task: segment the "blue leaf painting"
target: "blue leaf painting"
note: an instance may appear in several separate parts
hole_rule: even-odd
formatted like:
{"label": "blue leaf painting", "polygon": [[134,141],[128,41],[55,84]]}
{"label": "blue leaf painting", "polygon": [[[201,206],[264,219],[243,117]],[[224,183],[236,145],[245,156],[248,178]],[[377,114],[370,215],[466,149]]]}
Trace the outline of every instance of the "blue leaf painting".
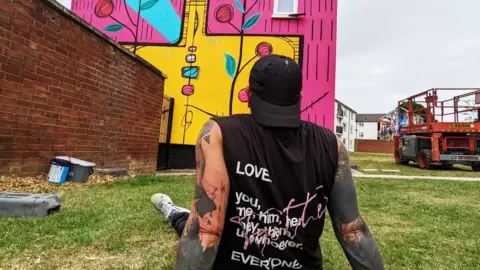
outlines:
{"label": "blue leaf painting", "polygon": [[110,25],[109,25],[103,29],[104,31],[109,32],[117,32],[121,30],[124,26],[121,24],[112,24]]}
{"label": "blue leaf painting", "polygon": [[224,53],[226,61],[225,67],[226,67],[227,74],[233,79],[235,77],[236,65],[236,60],[230,55],[226,53]]}
{"label": "blue leaf painting", "polygon": [[251,28],[255,26],[257,23],[261,15],[261,13],[258,13],[251,16],[251,17],[246,20],[242,27],[242,30],[246,30]]}
{"label": "blue leaf painting", "polygon": [[140,10],[146,10],[151,8],[160,0],[150,0],[146,2],[142,4],[141,3]]}
{"label": "blue leaf painting", "polygon": [[236,7],[241,11],[239,12],[245,13],[244,7],[243,6],[240,2],[239,0],[234,0]]}

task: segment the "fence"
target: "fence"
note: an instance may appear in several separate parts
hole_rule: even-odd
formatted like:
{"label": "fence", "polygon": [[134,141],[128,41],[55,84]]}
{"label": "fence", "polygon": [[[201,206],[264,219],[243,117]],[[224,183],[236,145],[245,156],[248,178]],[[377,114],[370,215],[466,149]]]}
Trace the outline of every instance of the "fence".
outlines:
{"label": "fence", "polygon": [[371,140],[356,139],[355,142],[355,152],[379,153],[385,153],[392,154],[393,156],[394,149],[393,145],[393,141]]}

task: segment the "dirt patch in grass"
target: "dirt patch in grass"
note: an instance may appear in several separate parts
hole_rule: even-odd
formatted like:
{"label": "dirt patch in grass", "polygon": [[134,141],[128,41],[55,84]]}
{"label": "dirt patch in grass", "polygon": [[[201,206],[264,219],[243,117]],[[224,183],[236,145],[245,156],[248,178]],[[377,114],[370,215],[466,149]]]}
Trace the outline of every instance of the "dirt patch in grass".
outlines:
{"label": "dirt patch in grass", "polygon": [[69,190],[86,186],[84,185],[106,184],[110,184],[115,182],[118,178],[108,175],[101,175],[95,174],[91,175],[86,183],[79,183],[67,181],[62,184],[54,184],[47,181],[47,177],[46,173],[41,175],[33,176],[29,177],[15,176],[0,176],[0,191],[3,192],[35,193],[40,193],[52,191],[65,190]]}
{"label": "dirt patch in grass", "polygon": [[166,170],[158,171],[159,176],[160,175],[177,174],[192,174],[196,173],[196,170],[194,169],[173,169],[169,170]]}
{"label": "dirt patch in grass", "polygon": [[406,200],[410,200],[412,202],[424,204],[429,205],[448,206],[470,206],[478,204],[478,198],[480,198],[480,190],[477,190],[478,197],[476,198],[469,196],[462,196],[458,194],[442,194],[428,193],[424,191],[409,191],[405,193],[402,193],[401,198]]}
{"label": "dirt patch in grass", "polygon": [[[412,162],[408,165],[400,165],[396,164],[394,159],[393,154],[355,153],[350,153],[350,163],[358,166],[357,170],[366,174],[389,174],[415,176],[441,176],[464,177],[480,177],[480,174],[472,171],[471,167],[459,165],[455,165],[451,168],[438,168],[436,167],[428,170],[420,169],[416,163]],[[401,172],[386,172],[381,170],[398,170]],[[379,171],[364,171],[364,169],[376,169]]]}
{"label": "dirt patch in grass", "polygon": [[378,235],[378,238],[384,240],[388,240],[389,236],[392,239],[397,239],[403,235],[422,232],[421,228],[415,226],[413,222],[405,220],[405,219],[399,216],[382,214],[377,212],[372,218],[365,217],[373,227],[373,232]]}
{"label": "dirt patch in grass", "polygon": [[147,242],[143,247],[133,247],[127,251],[114,254],[101,248],[87,247],[76,248],[73,250],[64,249],[43,251],[36,254],[26,254],[20,257],[15,258],[5,265],[5,269],[65,269],[74,270],[97,269],[99,270],[104,269],[166,269],[172,268],[171,261],[172,255],[174,258],[176,249],[173,248],[173,240],[170,246],[166,243]]}

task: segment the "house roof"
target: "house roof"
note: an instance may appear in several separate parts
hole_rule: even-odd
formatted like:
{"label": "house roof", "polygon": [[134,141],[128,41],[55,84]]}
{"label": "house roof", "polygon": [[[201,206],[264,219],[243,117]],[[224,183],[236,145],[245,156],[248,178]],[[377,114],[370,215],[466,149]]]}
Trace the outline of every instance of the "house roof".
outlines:
{"label": "house roof", "polygon": [[385,114],[357,114],[356,117],[356,122],[379,122],[380,120]]}
{"label": "house roof", "polygon": [[335,99],[336,102],[342,105],[351,111],[355,113],[357,112],[351,108],[343,103],[337,99]]}

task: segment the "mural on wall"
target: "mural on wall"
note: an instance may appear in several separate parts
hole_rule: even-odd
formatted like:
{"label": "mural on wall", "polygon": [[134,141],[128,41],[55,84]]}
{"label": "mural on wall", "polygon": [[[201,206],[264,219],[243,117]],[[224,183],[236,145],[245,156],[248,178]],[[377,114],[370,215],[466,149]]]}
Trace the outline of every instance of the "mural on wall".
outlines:
{"label": "mural on wall", "polygon": [[[402,108],[401,112],[399,114],[398,108],[392,111],[383,116],[380,120],[380,140],[386,140],[393,141],[393,135],[399,135],[399,131],[400,127],[404,127],[408,126],[408,111]],[[423,117],[416,115],[414,115],[413,120],[414,124],[423,124]]]}
{"label": "mural on wall", "polygon": [[248,84],[248,76],[253,63],[260,58],[273,53],[286,55],[295,59],[301,66],[304,74],[302,108],[302,119],[333,129],[334,117],[336,33],[336,0],[299,0],[297,12],[305,14],[297,18],[272,18],[273,10],[273,0],[72,0],[72,11],[113,39],[148,61],[168,76],[165,85],[165,93],[175,99],[171,139],[171,143],[193,145],[202,126],[212,115],[229,115],[237,113],[248,113],[245,88]]}

